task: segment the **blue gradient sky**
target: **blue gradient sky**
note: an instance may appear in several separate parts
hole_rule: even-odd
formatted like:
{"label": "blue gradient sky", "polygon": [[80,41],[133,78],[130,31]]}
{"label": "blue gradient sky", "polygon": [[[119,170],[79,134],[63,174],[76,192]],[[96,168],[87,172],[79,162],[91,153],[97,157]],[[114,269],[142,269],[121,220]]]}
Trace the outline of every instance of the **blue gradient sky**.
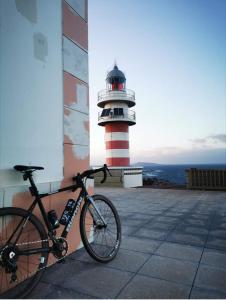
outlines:
{"label": "blue gradient sky", "polygon": [[143,161],[159,163],[226,163],[226,14],[226,0],[143,0],[137,1],[127,0],[121,1],[89,0],[89,64],[91,139],[91,164],[103,163],[105,159],[104,128],[97,126],[97,114],[99,110],[96,105],[98,91],[105,88],[106,72],[112,70],[115,58],[120,69],[125,73],[127,80],[127,88],[132,89],[136,92],[136,104],[135,108],[138,123],[130,128],[130,154],[132,162]]}

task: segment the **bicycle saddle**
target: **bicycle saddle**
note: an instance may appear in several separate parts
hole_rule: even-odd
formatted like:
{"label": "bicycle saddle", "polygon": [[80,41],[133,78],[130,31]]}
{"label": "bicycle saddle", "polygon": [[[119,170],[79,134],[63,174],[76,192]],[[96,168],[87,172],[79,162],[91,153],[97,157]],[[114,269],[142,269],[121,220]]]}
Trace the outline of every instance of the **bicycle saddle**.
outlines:
{"label": "bicycle saddle", "polygon": [[16,170],[22,172],[31,171],[38,170],[42,170],[45,168],[38,166],[31,166],[19,165],[15,165],[14,168]]}

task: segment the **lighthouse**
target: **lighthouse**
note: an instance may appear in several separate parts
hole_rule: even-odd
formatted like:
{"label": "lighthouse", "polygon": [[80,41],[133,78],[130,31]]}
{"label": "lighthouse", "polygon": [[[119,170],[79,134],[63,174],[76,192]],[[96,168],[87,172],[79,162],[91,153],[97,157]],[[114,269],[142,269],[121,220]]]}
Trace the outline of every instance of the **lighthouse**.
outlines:
{"label": "lighthouse", "polygon": [[135,100],[135,92],[126,88],[126,78],[123,72],[119,69],[117,65],[115,64],[113,69],[107,74],[106,81],[106,89],[102,90],[98,93],[98,107],[102,108],[98,115],[98,125],[105,127],[105,140],[106,158],[106,162],[109,167],[126,167],[130,166],[129,143],[129,127],[136,124],[136,116],[135,111],[130,109],[136,105]]}

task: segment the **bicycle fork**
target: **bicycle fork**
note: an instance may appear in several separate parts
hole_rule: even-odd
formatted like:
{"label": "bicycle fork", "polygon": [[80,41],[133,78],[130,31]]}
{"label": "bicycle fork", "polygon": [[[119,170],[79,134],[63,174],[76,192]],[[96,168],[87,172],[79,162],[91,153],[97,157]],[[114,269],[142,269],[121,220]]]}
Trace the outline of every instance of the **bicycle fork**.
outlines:
{"label": "bicycle fork", "polygon": [[[89,200],[87,201],[91,201],[90,202],[95,210],[95,211],[102,222],[105,228],[107,225],[107,224],[104,218],[101,214],[96,204],[95,203],[95,202],[92,197],[88,195],[86,198]],[[94,217],[93,213],[89,208],[89,211],[95,221],[95,215]]]}

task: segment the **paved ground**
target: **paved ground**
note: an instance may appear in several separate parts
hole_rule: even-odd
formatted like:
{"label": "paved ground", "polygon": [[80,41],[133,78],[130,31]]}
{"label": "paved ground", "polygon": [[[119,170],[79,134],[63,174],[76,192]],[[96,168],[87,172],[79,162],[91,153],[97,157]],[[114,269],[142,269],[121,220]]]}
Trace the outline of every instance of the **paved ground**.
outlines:
{"label": "paved ground", "polygon": [[130,189],[122,189],[98,188],[95,193],[102,193],[110,197],[116,206],[121,217],[123,238],[120,251],[115,260],[108,264],[101,264],[93,261],[83,249],[69,256],[65,264],[56,264],[47,270],[42,281],[29,297],[34,298],[226,298],[226,192],[211,192],[176,190]]}

